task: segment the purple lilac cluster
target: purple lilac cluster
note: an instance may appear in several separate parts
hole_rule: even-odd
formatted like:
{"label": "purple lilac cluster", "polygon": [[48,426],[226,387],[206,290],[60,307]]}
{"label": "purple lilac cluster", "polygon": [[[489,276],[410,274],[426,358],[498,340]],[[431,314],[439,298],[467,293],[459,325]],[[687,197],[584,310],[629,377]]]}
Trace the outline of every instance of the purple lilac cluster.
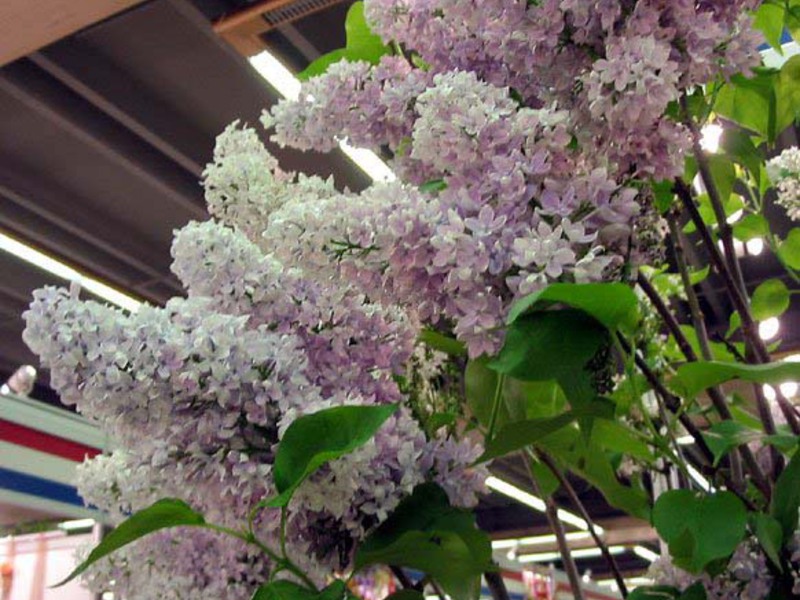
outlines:
{"label": "purple lilac cluster", "polygon": [[[445,321],[474,356],[496,351],[502,341],[498,328],[513,301],[554,281],[598,281],[619,275],[623,263],[657,255],[662,235],[641,236],[663,229],[646,193],[640,193],[642,180],[668,179],[680,174],[690,140],[686,126],[666,114],[692,86],[754,67],[759,61],[756,35],[745,12],[757,3],[753,0],[707,2],[652,0],[545,0],[533,3],[516,0],[430,0],[365,0],[365,12],[370,25],[384,40],[398,43],[405,55],[386,56],[376,65],[345,61],[332,65],[326,73],[305,83],[297,100],[279,102],[262,120],[277,143],[304,149],[331,150],[341,139],[386,154],[401,183],[379,186],[343,199],[327,195],[324,206],[292,201],[271,215],[268,222],[298,224],[294,230],[314,231],[318,238],[304,248],[290,242],[297,261],[323,262],[332,249],[324,240],[337,240],[353,252],[340,257],[337,273],[344,270],[370,294],[406,308],[418,321],[436,326]],[[433,188],[412,189],[433,182],[442,182]]]}
{"label": "purple lilac cluster", "polygon": [[[287,205],[348,198],[331,190],[325,181],[281,175],[272,162],[253,160],[264,148],[251,145],[250,131],[232,128],[219,138],[226,160],[218,160],[207,170],[207,193],[220,220],[189,224],[175,235],[173,269],[188,291],[188,298],[172,298],[163,309],[147,306],[132,314],[78,298],[77,290],[47,288],[37,291],[26,317],[25,341],[40,356],[63,400],[96,422],[114,439],[118,449],[110,456],[90,460],[81,470],[81,489],[88,501],[105,509],[117,520],[163,496],[176,497],[187,501],[211,522],[235,528],[241,526],[256,503],[275,493],[270,470],[283,433],[295,418],[333,406],[405,402],[395,378],[405,373],[414,349],[419,324],[397,305],[379,303],[334,273],[340,267],[330,255],[303,270],[303,254],[270,253],[264,249],[282,241],[258,234],[269,231],[263,217],[284,214]],[[360,449],[321,468],[298,489],[288,511],[289,554],[318,580],[348,566],[358,541],[385,518],[418,483],[433,480],[444,486],[455,505],[473,505],[483,488],[486,469],[471,467],[482,448],[470,440],[456,441],[443,431],[429,439],[404,406]],[[125,573],[116,572],[109,561],[94,578],[122,594],[138,588],[137,564],[150,565],[149,555],[168,554],[183,543],[183,532],[173,540],[169,535],[148,539],[130,549]],[[218,569],[222,578],[228,569],[248,574],[247,582],[264,578],[270,565],[254,563],[248,553],[216,552],[214,544],[196,542],[208,561],[232,560]],[[273,546],[278,537],[279,512],[264,509],[254,525],[258,535]],[[220,196],[225,168],[241,183]],[[259,203],[258,185],[274,190]],[[137,593],[135,598],[165,598],[154,589],[152,597]],[[196,573],[183,582],[199,582],[204,578]]]}
{"label": "purple lilac cluster", "polygon": [[669,558],[665,555],[655,561],[650,568],[650,575],[658,584],[673,586],[683,591],[698,581],[702,583],[708,600],[763,600],[769,596],[773,582],[773,577],[768,564],[768,560],[755,539],[748,539],[740,544],[730,559],[726,569],[720,574],[713,577],[707,574],[699,576],[684,571],[672,564]]}

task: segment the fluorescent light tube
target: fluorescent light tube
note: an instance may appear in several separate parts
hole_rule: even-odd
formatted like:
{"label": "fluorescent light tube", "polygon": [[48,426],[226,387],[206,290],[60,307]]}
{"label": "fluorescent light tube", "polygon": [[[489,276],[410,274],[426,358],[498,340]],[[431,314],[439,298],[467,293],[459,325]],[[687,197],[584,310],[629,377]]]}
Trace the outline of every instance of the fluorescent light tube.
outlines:
{"label": "fluorescent light tube", "polygon": [[648,548],[644,546],[640,545],[633,546],[633,551],[636,555],[645,560],[652,562],[659,558],[659,554]]}
{"label": "fluorescent light tube", "polygon": [[[519,563],[535,562],[535,563],[556,561],[561,559],[561,554],[558,552],[544,552],[540,553],[526,554],[518,556]],[[598,548],[584,548],[570,551],[570,555],[574,558],[578,559],[583,558],[588,558],[601,556],[603,552]],[[614,555],[626,552],[626,546],[610,546],[608,549],[610,554]]]}
{"label": "fluorescent light tube", "polygon": [[142,302],[93,278],[83,274],[57,259],[50,256],[0,232],[0,249],[24,261],[61,279],[79,284],[82,288],[107,301],[131,312],[136,312],[140,307]]}
{"label": "fluorescent light tube", "polygon": [[[557,542],[555,534],[548,534],[546,535],[534,536],[510,539],[492,540],[492,549],[507,549],[522,546],[531,546],[553,544]],[[592,536],[586,531],[581,531],[577,532],[569,532],[565,534],[567,541],[575,541],[588,539]]]}
{"label": "fluorescent light tube", "polygon": [[84,519],[72,520],[59,523],[58,528],[64,531],[68,532],[92,528],[95,524],[95,520],[90,518]]}

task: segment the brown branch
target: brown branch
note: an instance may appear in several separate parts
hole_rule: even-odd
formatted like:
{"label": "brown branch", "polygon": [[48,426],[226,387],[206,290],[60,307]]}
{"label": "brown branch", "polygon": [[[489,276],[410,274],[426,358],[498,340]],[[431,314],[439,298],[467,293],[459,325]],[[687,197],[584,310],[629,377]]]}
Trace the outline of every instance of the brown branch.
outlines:
{"label": "brown branch", "polygon": [[573,505],[587,524],[588,531],[598,547],[611,570],[620,592],[625,599],[628,595],[628,591],[623,577],[613,556],[609,551],[608,546],[598,533],[588,512],[578,496],[574,488],[552,459],[551,457],[541,451],[537,451],[535,455],[542,461],[558,480],[561,486],[566,492],[570,499]]}
{"label": "brown branch", "polygon": [[493,600],[510,600],[510,598],[504,582],[500,573],[494,571],[490,571],[483,574],[486,581]]}

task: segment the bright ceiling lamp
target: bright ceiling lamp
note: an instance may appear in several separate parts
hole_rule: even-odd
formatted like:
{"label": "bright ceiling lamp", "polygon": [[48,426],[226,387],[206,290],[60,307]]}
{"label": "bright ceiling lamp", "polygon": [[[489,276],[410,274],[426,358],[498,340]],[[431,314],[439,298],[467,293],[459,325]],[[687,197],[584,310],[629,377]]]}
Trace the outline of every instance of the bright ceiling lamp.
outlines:
{"label": "bright ceiling lamp", "polygon": [[[560,552],[546,552],[520,555],[517,560],[521,563],[539,563],[560,560],[561,556]],[[570,551],[570,555],[576,559],[597,557],[602,556],[602,551],[598,548],[584,548]],[[610,546],[608,549],[609,553],[613,555],[624,553],[626,550],[626,546]]]}
{"label": "bright ceiling lamp", "polygon": [[[486,485],[492,489],[540,512],[546,512],[546,505],[543,500],[513,485],[494,476],[490,476],[486,481]],[[568,511],[562,509],[558,509],[557,514],[558,518],[563,522],[585,531],[589,529],[587,522],[580,517]],[[603,534],[603,529],[595,525],[595,531],[599,534]]]}
{"label": "bright ceiling lamp", "polygon": [[[249,59],[252,66],[280,95],[290,100],[297,100],[301,90],[301,83],[291,71],[269,52],[265,50]],[[339,140],[339,147],[352,162],[371,178],[375,181],[394,181],[396,177],[389,167],[373,152],[366,149],[353,147],[345,140]]]}
{"label": "bright ceiling lamp", "polygon": [[[556,543],[558,538],[553,534],[548,534],[544,535],[517,538],[494,540],[491,543],[494,550],[517,548],[521,546],[527,546],[546,545]],[[590,533],[586,531],[580,531],[578,532],[567,532],[565,535],[567,541],[577,541],[587,539],[591,537]]]}
{"label": "bright ceiling lamp", "polygon": [[90,518],[80,519],[62,522],[58,524],[58,528],[64,531],[70,532],[75,531],[83,530],[92,528],[95,524],[95,520]]}
{"label": "bright ceiling lamp", "polygon": [[770,340],[779,334],[780,327],[780,320],[776,317],[770,317],[760,322],[758,326],[759,335],[764,341]]}
{"label": "bright ceiling lamp", "polygon": [[68,265],[5,234],[0,231],[0,249],[24,261],[61,279],[79,284],[82,288],[107,301],[131,312],[135,312],[141,307],[142,302],[93,278],[83,274]]}
{"label": "bright ceiling lamp", "polygon": [[720,145],[721,137],[723,133],[723,128],[719,124],[713,123],[709,123],[702,128],[701,137],[701,147],[706,151],[710,153],[714,153],[718,152]]}

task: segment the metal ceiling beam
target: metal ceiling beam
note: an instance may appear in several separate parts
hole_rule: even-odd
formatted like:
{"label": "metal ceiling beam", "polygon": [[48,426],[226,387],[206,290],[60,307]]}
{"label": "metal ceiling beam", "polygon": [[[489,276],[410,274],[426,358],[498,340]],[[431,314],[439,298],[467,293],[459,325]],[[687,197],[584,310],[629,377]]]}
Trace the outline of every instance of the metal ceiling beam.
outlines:
{"label": "metal ceiling beam", "polygon": [[168,108],[156,98],[134,83],[101,55],[86,46],[80,39],[73,38],[60,43],[56,52],[36,52],[28,57],[30,61],[102,112],[116,121],[179,165],[196,178],[200,177],[205,166],[169,140],[182,140],[185,146],[203,151],[210,143],[194,128],[185,122],[181,114]]}
{"label": "metal ceiling beam", "polygon": [[0,4],[0,38],[3,42],[0,48],[0,66],[39,49],[90,25],[140,3],[143,0],[3,0]]}
{"label": "metal ceiling beam", "polygon": [[[0,167],[0,195],[18,207],[33,214],[64,231],[84,241],[97,249],[139,271],[148,279],[136,285],[143,286],[149,280],[156,279],[160,281],[169,277],[168,273],[160,271],[151,265],[158,262],[155,255],[139,245],[135,246],[117,236],[103,239],[99,232],[123,230],[123,226],[110,223],[107,218],[98,219],[96,214],[84,208],[87,204],[79,198],[71,197],[63,192],[50,189],[42,181],[32,177],[25,178],[24,183],[17,175]],[[175,282],[164,281],[177,292],[183,291]],[[58,207],[67,207],[68,217],[59,213]]]}
{"label": "metal ceiling beam", "polygon": [[51,79],[49,83],[43,74],[30,63],[26,65],[18,63],[7,67],[0,73],[0,89],[53,123],[158,191],[168,200],[186,210],[189,217],[204,219],[208,217],[196,180],[179,172],[169,163],[154,155],[153,149],[109,118],[99,116],[97,112],[75,102],[65,102],[63,87],[59,85],[54,89]]}

